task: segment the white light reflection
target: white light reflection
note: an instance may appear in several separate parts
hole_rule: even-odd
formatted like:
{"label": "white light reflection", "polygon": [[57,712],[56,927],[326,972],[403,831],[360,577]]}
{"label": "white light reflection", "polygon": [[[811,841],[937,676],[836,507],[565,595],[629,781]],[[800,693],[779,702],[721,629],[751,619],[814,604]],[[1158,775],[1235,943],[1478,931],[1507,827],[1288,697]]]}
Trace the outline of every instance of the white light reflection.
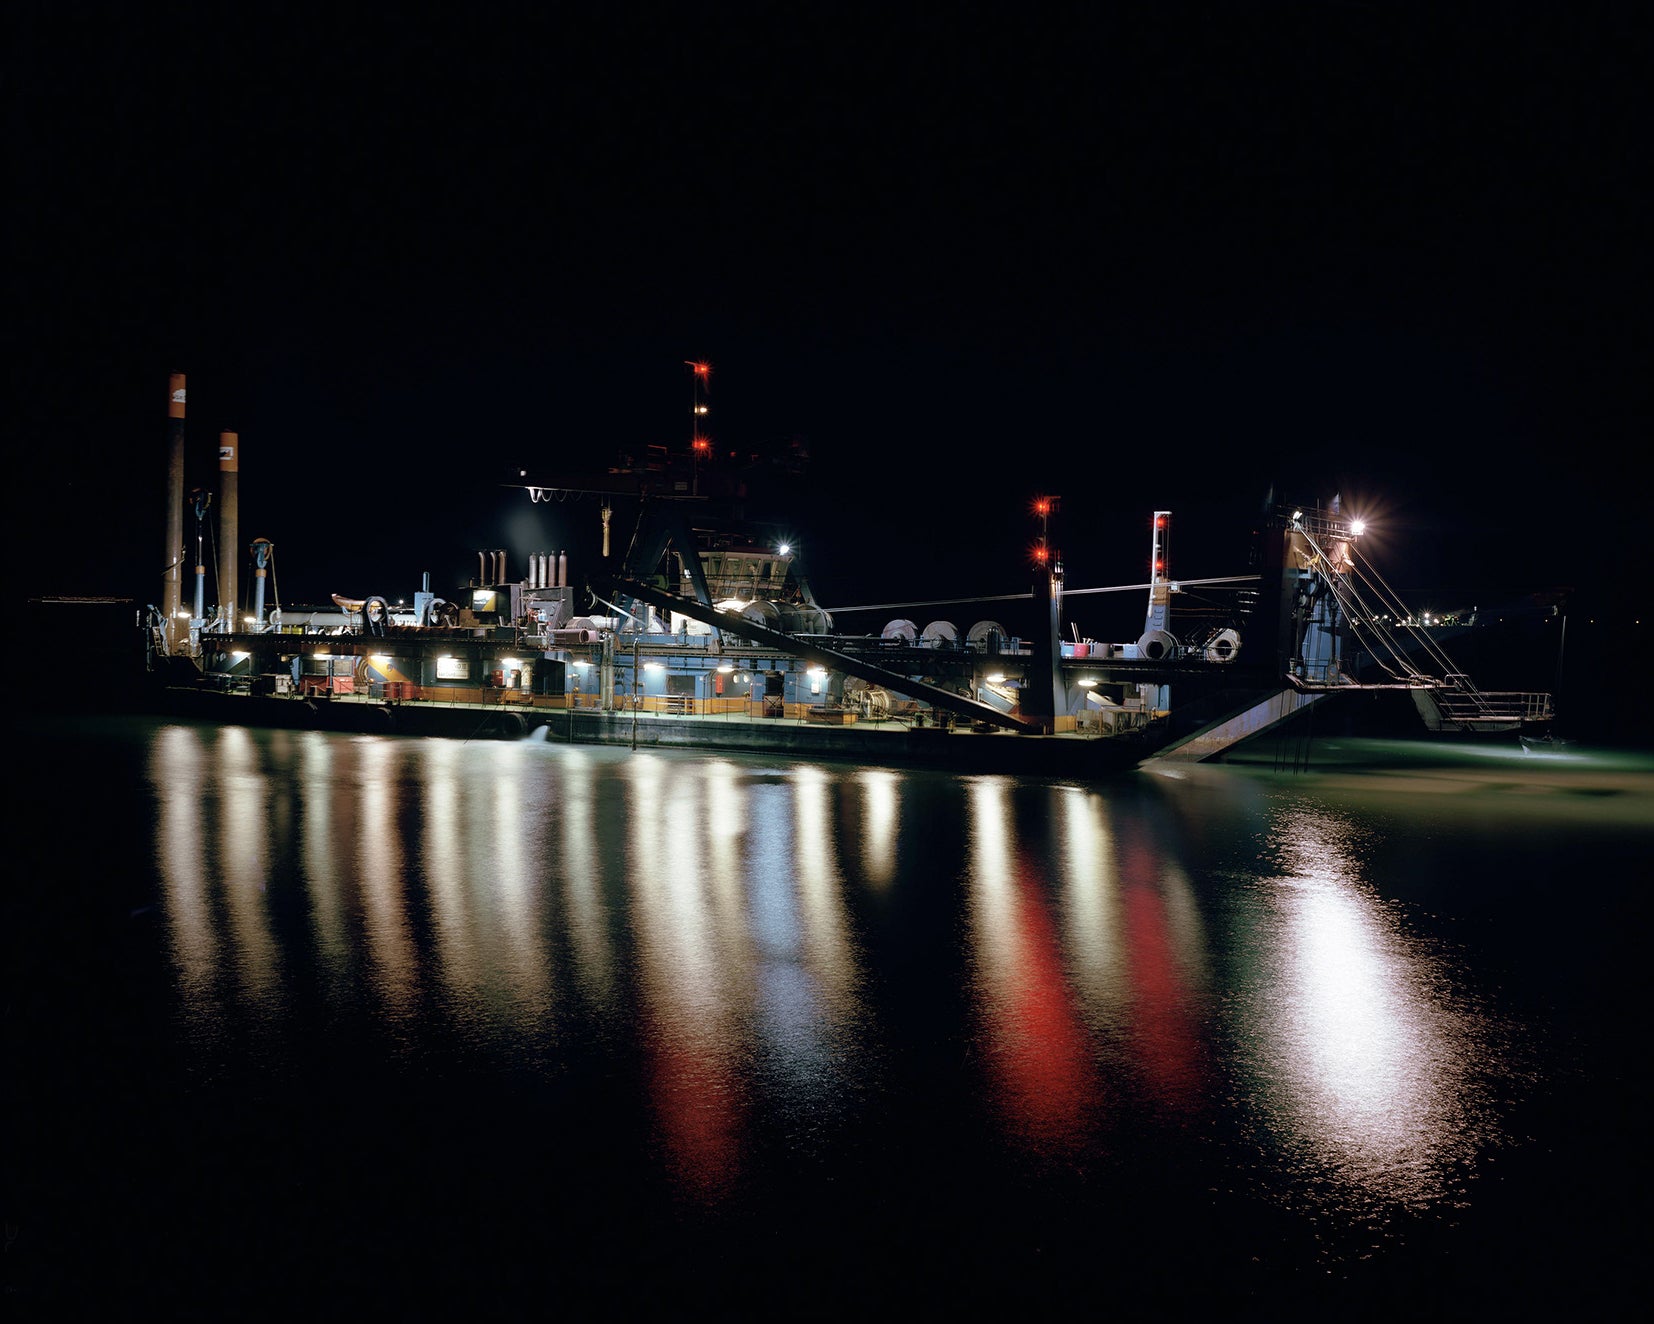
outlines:
{"label": "white light reflection", "polygon": [[1485,1108],[1473,1072],[1488,1051],[1480,1020],[1456,1004],[1447,963],[1419,948],[1361,880],[1360,833],[1350,821],[1328,808],[1294,808],[1278,814],[1270,837],[1282,854],[1286,873],[1273,881],[1265,923],[1270,929],[1253,948],[1263,956],[1243,1008],[1243,1057],[1253,1069],[1255,1100],[1285,1153],[1302,1157],[1315,1180],[1333,1179],[1343,1208],[1365,1200],[1421,1207],[1444,1196],[1454,1169],[1475,1157]]}
{"label": "white light reflection", "polygon": [[555,781],[562,798],[542,810],[560,823],[560,857],[567,930],[576,977],[587,999],[599,1009],[608,1008],[615,996],[616,976],[608,907],[604,901],[602,856],[594,819],[594,768],[591,755],[579,749],[560,750],[561,776]]}
{"label": "white light reflection", "polygon": [[1206,1106],[1210,1061],[1202,1029],[1209,986],[1204,932],[1190,882],[1173,853],[1142,830],[1140,818],[1132,814],[1116,829],[1104,797],[1068,789],[1055,806],[1061,833],[1066,948],[1086,1022],[1098,1035],[1098,1051],[1106,1078],[1133,1079],[1160,1107],[1187,1114]]}
{"label": "white light reflection", "polygon": [[[818,1091],[831,1075],[833,1029],[854,1015],[851,1001],[856,981],[856,958],[849,940],[831,806],[835,781],[820,767],[804,765],[793,770],[795,837],[792,858],[799,904],[792,915],[797,927],[785,947],[767,949],[766,985],[786,988],[785,1001],[763,1004],[772,1043],[787,1054],[795,1088],[807,1084]],[[784,971],[779,985],[774,977]]]}
{"label": "white light reflection", "polygon": [[[322,732],[309,732],[303,736],[301,771],[298,777],[300,852],[321,968],[341,992],[346,987],[353,956],[342,893],[334,816],[340,798],[335,796],[334,738]],[[347,816],[352,812],[347,803],[345,810]]]}
{"label": "white light reflection", "polygon": [[1117,1030],[1129,1006],[1129,990],[1122,961],[1120,899],[1112,872],[1112,829],[1100,797],[1069,788],[1057,800],[1059,838],[1064,851],[1064,935],[1075,982],[1095,1030]]}
{"label": "white light reflection", "polygon": [[418,959],[411,932],[404,889],[403,850],[399,834],[398,778],[395,763],[399,741],[369,738],[351,742],[357,760],[356,781],[357,820],[354,841],[358,881],[362,890],[367,943],[376,991],[386,1012],[395,1020],[406,1020],[416,1012],[419,986]]}
{"label": "white light reflection", "polygon": [[150,773],[160,815],[156,835],[156,861],[166,900],[166,915],[185,1019],[200,1033],[215,1026],[214,982],[219,958],[217,937],[209,903],[201,794],[204,760],[198,732],[182,726],[166,728],[154,741]]}
{"label": "white light reflection", "polygon": [[[547,1031],[557,986],[546,921],[546,876],[559,873],[550,838],[563,823],[562,809],[545,798],[544,749],[527,743],[429,741],[411,747],[410,783],[425,787],[418,820],[416,876],[423,877],[430,904],[434,967],[446,996],[445,1007],[461,1037],[509,1056],[514,1066],[553,1065],[556,1037]],[[578,873],[589,876],[592,857],[586,856]]]}
{"label": "white light reflection", "polygon": [[[651,1068],[650,1094],[669,1162],[685,1185],[703,1198],[720,1195],[737,1174],[744,1114],[736,1021],[744,990],[731,986],[737,972],[752,969],[752,958],[745,948],[737,879],[718,877],[708,842],[709,809],[695,800],[702,781],[689,775],[668,779],[661,759],[639,754],[628,763],[627,839],[617,843],[625,877],[632,890],[643,999],[640,1033]],[[713,784],[730,773],[722,763],[709,774]]]}
{"label": "white light reflection", "polygon": [[888,887],[895,876],[897,860],[897,824],[900,806],[901,779],[887,770],[866,769],[857,774],[857,780],[863,790],[863,810],[860,837],[862,874],[867,880],[881,888]]}
{"label": "white light reflection", "polygon": [[546,814],[525,815],[523,799],[524,765],[533,750],[528,744],[513,742],[492,742],[482,747],[491,765],[491,803],[494,813],[489,841],[492,847],[490,896],[495,905],[500,942],[494,948],[494,963],[509,977],[511,1006],[530,1023],[547,1015],[552,993],[551,965],[541,936],[538,875],[540,859],[545,849]]}
{"label": "white light reflection", "polygon": [[716,909],[722,914],[737,915],[744,912],[742,855],[747,843],[748,826],[744,788],[736,766],[720,759],[706,765],[704,791],[706,798],[704,811],[708,885]]}
{"label": "white light reflection", "polygon": [[844,779],[812,765],[766,772],[719,760],[693,764],[639,756],[628,765],[630,830],[625,852],[644,993],[643,1035],[652,1066],[651,1088],[663,1145],[680,1180],[698,1196],[722,1194],[741,1171],[747,1113],[756,1092],[765,1094],[809,1133],[843,1100],[845,1063],[856,1059],[845,1043],[858,1027],[858,954],[850,933],[833,810]]}
{"label": "white light reflection", "polygon": [[1033,864],[1013,851],[1011,781],[984,777],[971,783],[969,802],[969,936],[975,973],[972,982],[991,1088],[1008,1131],[1034,1151],[1052,1158],[1080,1153],[1099,1096],[1088,1037],[1073,1004],[1063,966],[1061,946],[1042,878]]}
{"label": "white light reflection", "polygon": [[466,747],[447,740],[423,742],[422,762],[423,801],[420,807],[420,852],[423,874],[431,901],[437,958],[442,981],[461,1008],[468,1009],[487,972],[474,913],[474,879],[465,845],[470,839],[465,808],[463,760],[468,751]]}
{"label": "white light reflection", "polygon": [[[277,946],[271,933],[268,889],[269,783],[260,769],[251,731],[243,726],[221,727],[213,753],[217,766],[208,773],[216,782],[221,821],[209,828],[211,840],[216,844],[235,949],[235,966],[247,1003],[269,1013],[278,1010],[281,992]],[[215,803],[211,788],[205,788],[209,805]]]}
{"label": "white light reflection", "polygon": [[551,1006],[554,985],[551,960],[544,935],[542,874],[550,848],[545,838],[555,820],[548,806],[525,802],[525,794],[544,783],[528,774],[532,747],[520,742],[488,742],[471,745],[442,741],[413,746],[419,767],[411,780],[426,789],[419,820],[419,866],[431,903],[436,966],[460,1033],[479,1042],[504,1032],[509,1035],[514,1059],[519,1063],[547,1049],[550,1040],[540,1033]]}
{"label": "white light reflection", "polygon": [[[645,755],[628,764],[631,833],[623,844],[627,875],[638,894],[638,917],[650,966],[650,985],[660,1011],[669,1013],[671,1029],[699,1038],[729,1014],[733,995],[728,974],[747,967],[737,886],[710,871],[705,809],[695,800],[702,783],[694,777],[667,778],[661,760]],[[671,856],[670,868],[664,863],[667,850]]]}

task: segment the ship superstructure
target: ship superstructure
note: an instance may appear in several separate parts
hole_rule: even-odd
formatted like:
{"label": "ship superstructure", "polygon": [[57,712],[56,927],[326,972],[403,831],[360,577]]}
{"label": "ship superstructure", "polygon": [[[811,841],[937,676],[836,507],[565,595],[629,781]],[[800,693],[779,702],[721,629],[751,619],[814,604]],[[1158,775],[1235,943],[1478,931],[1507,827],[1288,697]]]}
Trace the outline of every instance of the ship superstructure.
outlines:
{"label": "ship superstructure", "polygon": [[[983,603],[983,597],[892,604],[879,631],[844,631],[834,613],[866,615],[870,608],[825,608],[815,599],[799,549],[750,511],[754,473],[720,466],[703,442],[704,384],[698,384],[688,449],[658,448],[594,474],[524,473],[504,487],[509,500],[577,502],[600,529],[600,552],[583,565],[565,549],[480,549],[470,581],[440,593],[425,576],[416,593],[335,594],[330,605],[301,609],[265,603],[264,582],[275,544],[261,537],[245,549],[254,568],[252,605],[206,609],[198,576],[195,612],[185,613],[176,573],[184,548],[170,560],[162,598],[173,614],[150,610],[151,665],[162,671],[185,661],[193,682],[168,688],[195,698],[251,698],[304,705],[294,716],[321,725],[370,708],[369,729],[452,729],[429,714],[482,712],[479,728],[507,736],[543,730],[550,738],[752,748],[798,745],[787,725],[829,731],[853,757],[869,757],[867,730],[899,734],[901,755],[960,754],[936,735],[1008,733],[1097,746],[1096,766],[1214,757],[1340,692],[1407,689],[1428,729],[1486,730],[1546,720],[1548,695],[1483,695],[1408,618],[1360,554],[1360,523],[1333,511],[1274,511],[1266,529],[1260,571],[1184,581],[1173,576],[1170,508],[1148,514],[1146,581],[1097,589],[1068,587],[1059,543],[1061,499],[1042,495],[1030,503],[1035,533],[1027,593],[997,595],[1002,611],[967,624],[935,609]],[[1074,608],[1093,592],[1142,592],[1143,628],[1134,640],[1100,643],[1079,629]],[[798,476],[804,458],[794,448],[768,471]],[[221,518],[237,503],[232,484],[218,498]],[[198,526],[212,503],[197,493]]]}

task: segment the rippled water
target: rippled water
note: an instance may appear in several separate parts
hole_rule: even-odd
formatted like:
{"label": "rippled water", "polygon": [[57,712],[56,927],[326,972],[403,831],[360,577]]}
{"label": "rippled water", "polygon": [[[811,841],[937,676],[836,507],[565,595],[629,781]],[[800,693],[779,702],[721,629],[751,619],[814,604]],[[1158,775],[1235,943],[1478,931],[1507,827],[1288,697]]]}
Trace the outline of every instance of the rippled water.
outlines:
{"label": "rippled water", "polygon": [[511,1315],[626,1306],[768,1315],[920,1305],[1178,1307],[1246,1314],[1617,1302],[1630,1288],[1642,1238],[1616,1206],[1644,1162],[1633,1075],[1654,762],[1575,751],[1544,757],[1358,742],[1327,745],[1308,775],[1245,764],[1084,785],[620,750],[113,722],[21,728],[20,868],[8,884],[8,1057],[15,1065],[7,1266],[13,1299],[51,1315],[92,1298],[214,1317],[287,1305]]}

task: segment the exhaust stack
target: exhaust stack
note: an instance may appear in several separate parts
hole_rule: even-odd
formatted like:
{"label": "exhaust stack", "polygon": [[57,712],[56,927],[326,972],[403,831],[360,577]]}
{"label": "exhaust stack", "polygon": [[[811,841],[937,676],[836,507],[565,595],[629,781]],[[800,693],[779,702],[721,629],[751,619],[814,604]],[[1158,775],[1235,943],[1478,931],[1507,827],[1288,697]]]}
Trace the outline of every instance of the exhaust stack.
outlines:
{"label": "exhaust stack", "polygon": [[238,434],[224,430],[220,435],[219,454],[221,514],[220,519],[220,618],[224,632],[234,632],[237,628],[236,613],[239,599],[237,573],[239,560],[238,453]]}
{"label": "exhaust stack", "polygon": [[184,553],[183,541],[186,381],[184,373],[170,374],[168,416],[168,465],[167,472],[165,545],[163,564],[162,608],[165,623],[163,628],[166,650],[169,654],[175,651],[181,602],[181,576]]}

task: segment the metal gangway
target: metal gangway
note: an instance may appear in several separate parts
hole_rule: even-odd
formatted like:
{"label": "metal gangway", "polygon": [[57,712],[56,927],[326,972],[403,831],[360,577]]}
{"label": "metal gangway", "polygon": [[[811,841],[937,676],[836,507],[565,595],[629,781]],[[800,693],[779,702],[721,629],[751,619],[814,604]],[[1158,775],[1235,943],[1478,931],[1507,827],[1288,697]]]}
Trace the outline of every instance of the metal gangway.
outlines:
{"label": "metal gangway", "polygon": [[[1333,638],[1334,646],[1316,652],[1317,661],[1290,670],[1288,681],[1297,690],[1407,688],[1425,724],[1432,731],[1504,730],[1549,721],[1553,715],[1552,695],[1541,692],[1490,692],[1480,690],[1359,550],[1362,522],[1320,512],[1308,513],[1294,510],[1288,527],[1301,541],[1298,569],[1309,581],[1300,593],[1300,612]],[[1366,680],[1345,669],[1346,650],[1336,644],[1345,633],[1361,647],[1381,678]]]}

